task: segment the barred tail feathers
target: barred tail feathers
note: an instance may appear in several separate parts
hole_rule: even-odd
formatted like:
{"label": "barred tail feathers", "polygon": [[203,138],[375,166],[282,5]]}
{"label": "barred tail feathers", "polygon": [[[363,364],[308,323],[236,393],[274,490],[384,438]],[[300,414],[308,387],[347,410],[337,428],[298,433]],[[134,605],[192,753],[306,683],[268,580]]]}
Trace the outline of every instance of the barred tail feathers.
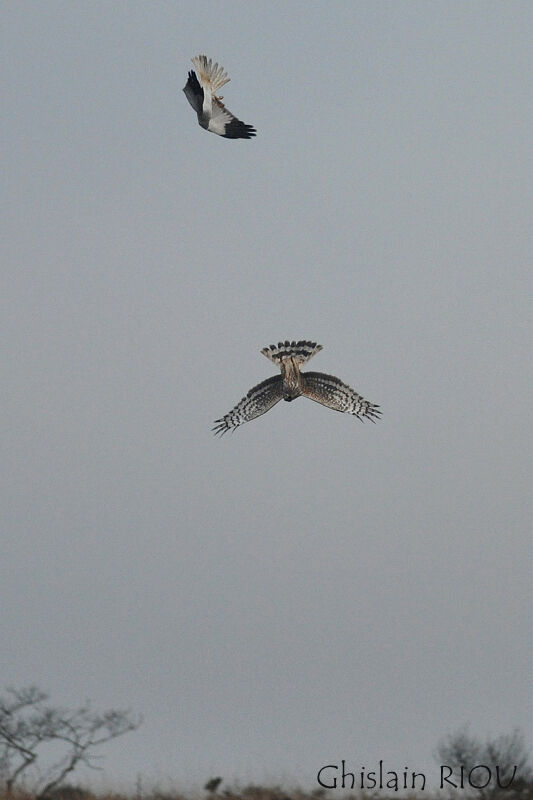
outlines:
{"label": "barred tail feathers", "polygon": [[289,342],[287,339],[285,342],[280,342],[276,345],[272,345],[262,348],[261,353],[271,360],[274,364],[278,365],[287,358],[295,358],[300,364],[304,364],[322,349],[322,345],[305,340]]}
{"label": "barred tail feathers", "polygon": [[201,84],[206,84],[213,94],[223,86],[230,81],[230,79],[224,69],[217,62],[213,63],[212,59],[207,59],[206,55],[199,55],[191,59],[198,73],[198,77]]}

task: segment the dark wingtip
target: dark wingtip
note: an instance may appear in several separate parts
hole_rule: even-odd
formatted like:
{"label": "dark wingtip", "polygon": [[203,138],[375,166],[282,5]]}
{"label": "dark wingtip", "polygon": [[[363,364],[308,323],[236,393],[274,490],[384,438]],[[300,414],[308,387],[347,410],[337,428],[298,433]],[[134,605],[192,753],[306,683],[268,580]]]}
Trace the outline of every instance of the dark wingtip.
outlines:
{"label": "dark wingtip", "polygon": [[222,135],[226,138],[237,139],[249,139],[257,135],[256,129],[252,126],[244,123],[238,119],[234,118],[231,122],[226,125],[224,134]]}
{"label": "dark wingtip", "polygon": [[211,429],[215,436],[222,436],[228,432],[230,428],[227,424],[224,419],[214,420],[214,425],[212,429]]}
{"label": "dark wingtip", "polygon": [[379,405],[372,405],[367,411],[365,416],[374,424],[381,419],[382,415]]}

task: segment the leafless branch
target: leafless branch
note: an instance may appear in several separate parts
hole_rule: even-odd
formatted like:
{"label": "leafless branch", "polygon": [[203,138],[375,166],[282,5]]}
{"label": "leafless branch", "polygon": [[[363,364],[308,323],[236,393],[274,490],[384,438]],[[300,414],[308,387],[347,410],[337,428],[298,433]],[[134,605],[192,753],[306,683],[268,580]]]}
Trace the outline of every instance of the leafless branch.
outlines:
{"label": "leafless branch", "polygon": [[108,742],[139,727],[142,719],[133,717],[130,711],[113,709],[100,713],[92,712],[89,702],[77,709],[54,708],[47,705],[48,696],[36,687],[28,687],[18,690],[9,688],[5,697],[0,697],[0,777],[4,782],[7,796],[11,795],[14,786],[24,773],[37,762],[39,745],[50,742],[61,743],[66,748],[63,756],[51,766],[38,782],[37,799],[42,800],[61,784],[80,762],[92,768],[97,768],[92,762],[97,756],[93,750]]}

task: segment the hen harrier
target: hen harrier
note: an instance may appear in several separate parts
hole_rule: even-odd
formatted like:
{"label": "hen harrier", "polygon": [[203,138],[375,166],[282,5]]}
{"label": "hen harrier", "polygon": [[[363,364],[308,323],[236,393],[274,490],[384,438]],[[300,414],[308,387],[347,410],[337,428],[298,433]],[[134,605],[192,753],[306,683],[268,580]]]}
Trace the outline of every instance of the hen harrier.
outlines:
{"label": "hen harrier", "polygon": [[223,434],[265,413],[281,400],[292,401],[301,395],[337,411],[352,414],[362,421],[365,417],[373,422],[381,416],[379,407],[364,399],[351,388],[334,376],[316,372],[301,372],[300,367],[322,349],[321,345],[308,341],[287,341],[263,348],[261,352],[281,369],[281,374],[267,379],[253,388],[248,393],[228,414],[216,421],[212,430],[217,434]]}
{"label": "hen harrier", "polygon": [[189,71],[188,80],[183,90],[190,104],[196,112],[200,126],[223,137],[234,139],[249,139],[257,134],[255,128],[240,121],[224,106],[221,95],[218,96],[214,93],[231,80],[223,68],[204,55],[200,55],[191,59],[198,73],[198,78],[194,71]]}

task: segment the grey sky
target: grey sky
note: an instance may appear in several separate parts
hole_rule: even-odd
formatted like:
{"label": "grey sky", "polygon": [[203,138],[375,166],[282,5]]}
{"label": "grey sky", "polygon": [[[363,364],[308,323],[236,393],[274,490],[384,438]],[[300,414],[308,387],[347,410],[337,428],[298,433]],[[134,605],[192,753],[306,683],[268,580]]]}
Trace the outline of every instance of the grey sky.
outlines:
{"label": "grey sky", "polygon": [[[528,690],[533,659],[531,629],[531,333],[533,6],[514,2],[219,3],[2,3],[3,163],[2,319],[3,453],[0,624],[2,685],[37,683],[58,702],[76,704],[89,696],[97,707],[129,706],[146,715],[143,728],[107,749],[105,780],[155,779],[198,783],[216,774],[243,780],[296,780],[312,788],[318,767],[343,758],[367,766],[382,757],[395,769],[424,767],[442,735],[469,721],[473,732],[498,734],[520,725],[533,745]],[[311,368],[335,374],[384,410],[381,423],[364,425],[304,400],[280,406],[218,442],[210,432],[212,422],[274,370],[259,349],[284,338],[312,338],[324,346]],[[197,52],[218,60],[233,78],[223,93],[230,110],[259,131],[256,140],[230,142],[202,131],[181,90]]]}

